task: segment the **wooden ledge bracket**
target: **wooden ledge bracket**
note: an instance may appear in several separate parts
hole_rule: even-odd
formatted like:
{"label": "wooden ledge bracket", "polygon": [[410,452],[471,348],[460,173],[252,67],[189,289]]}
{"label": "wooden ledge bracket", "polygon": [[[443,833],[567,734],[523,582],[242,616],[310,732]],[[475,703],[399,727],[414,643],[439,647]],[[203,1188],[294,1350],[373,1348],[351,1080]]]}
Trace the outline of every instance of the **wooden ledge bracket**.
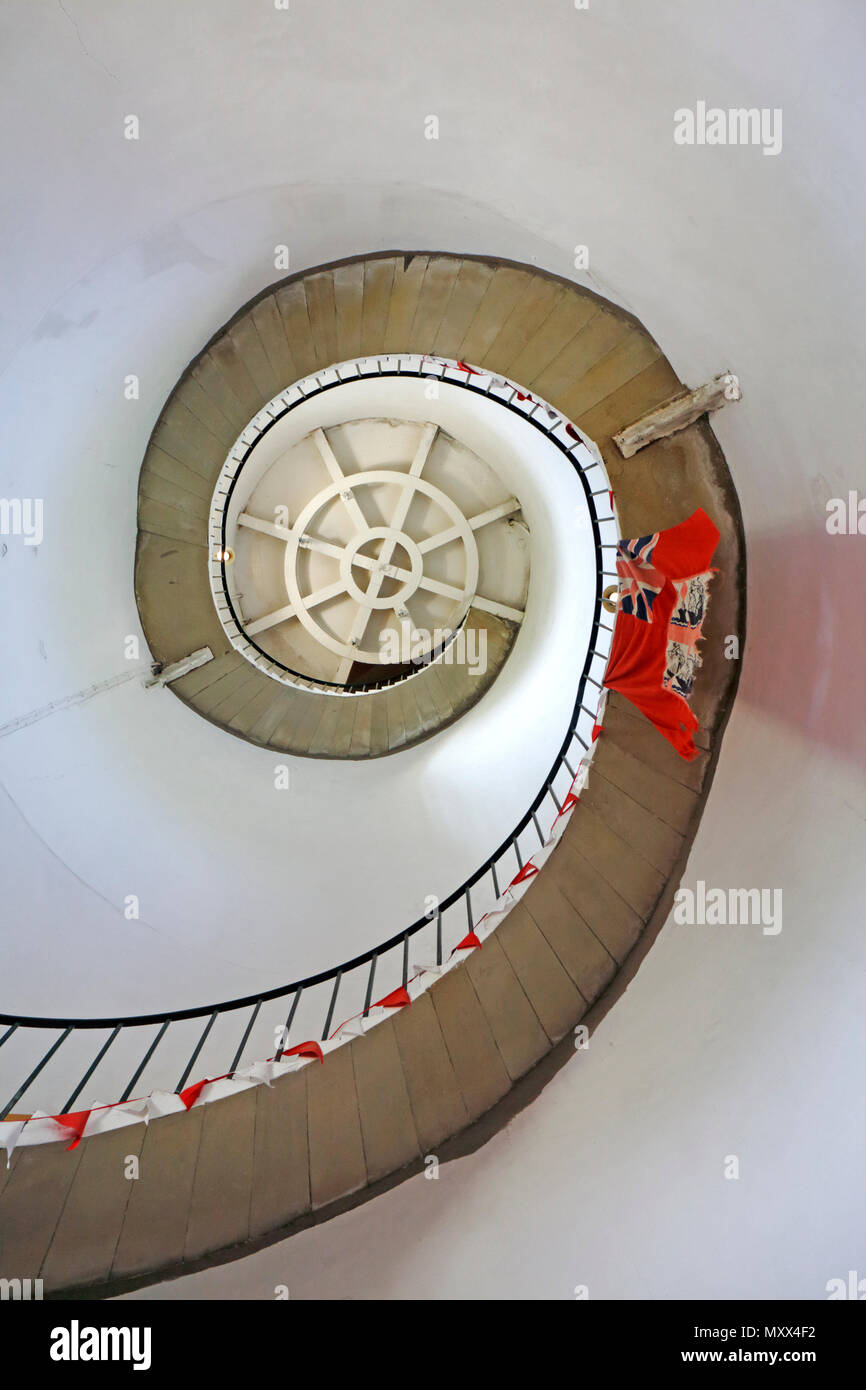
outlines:
{"label": "wooden ledge bracket", "polygon": [[737,376],[728,371],[706,384],[672,400],[651,412],[612,436],[624,458],[629,458],[648,444],[689,426],[702,415],[718,409],[727,402],[741,400],[742,393]]}
{"label": "wooden ledge bracket", "polygon": [[151,676],[144,681],[145,687],[162,686],[173,681],[205,664],[213,659],[213,651],[208,647],[204,647],[195,651],[185,658],[166,666],[155,666]]}

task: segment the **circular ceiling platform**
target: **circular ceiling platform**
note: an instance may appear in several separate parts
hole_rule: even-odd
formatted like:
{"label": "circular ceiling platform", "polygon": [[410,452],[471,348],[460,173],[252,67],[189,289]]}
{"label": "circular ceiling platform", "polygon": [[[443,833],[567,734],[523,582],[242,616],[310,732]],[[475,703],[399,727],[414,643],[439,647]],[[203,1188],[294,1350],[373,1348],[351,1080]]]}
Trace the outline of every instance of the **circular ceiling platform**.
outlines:
{"label": "circular ceiling platform", "polygon": [[[231,451],[216,483],[210,516],[211,584],[218,614],[233,647],[273,679],[302,688],[330,686],[334,693],[356,694],[409,678],[455,643],[472,606],[510,622],[508,651],[523,619],[529,580],[528,532],[519,504],[485,461],[434,422],[383,418],[355,419],[293,439],[290,403],[280,398],[268,404],[265,428],[251,427],[241,451]],[[316,384],[312,381],[298,384],[301,399]]]}

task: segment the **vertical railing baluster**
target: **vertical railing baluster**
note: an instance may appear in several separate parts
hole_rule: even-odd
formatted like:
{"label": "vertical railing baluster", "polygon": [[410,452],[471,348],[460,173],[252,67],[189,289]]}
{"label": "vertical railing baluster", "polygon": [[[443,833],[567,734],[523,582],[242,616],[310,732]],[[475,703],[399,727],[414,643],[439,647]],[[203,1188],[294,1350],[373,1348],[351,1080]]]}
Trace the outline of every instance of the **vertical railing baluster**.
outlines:
{"label": "vertical railing baluster", "polygon": [[184,1071],[176,1088],[176,1093],[180,1093],[184,1088],[187,1080],[213,1025],[218,1015],[216,1009],[211,1015],[204,1029]]}
{"label": "vertical railing baluster", "polygon": [[322,1036],[322,1041],[327,1041],[332,1020],[339,986],[342,976],[342,970],[339,970],[335,978],[334,986]]}
{"label": "vertical railing baluster", "polygon": [[17,1030],[19,1026],[17,1023],[13,1023],[7,1030],[0,1041],[0,1048],[4,1043]]}
{"label": "vertical railing baluster", "polygon": [[406,990],[408,983],[409,955],[409,936],[407,932],[403,939],[403,953],[402,976],[402,987]]}
{"label": "vertical railing baluster", "polygon": [[235,1071],[241,1058],[242,1053],[252,1030],[261,1007],[262,1000],[258,1000],[255,1005],[253,1011],[231,1065],[229,1069],[229,1075],[232,1075]]}
{"label": "vertical railing baluster", "polygon": [[61,1037],[55,1041],[21,1086],[17,1090],[0,1114],[0,1119],[4,1118],[13,1111],[18,1101],[26,1092],[33,1081],[41,1072],[68,1036],[72,1030],[71,1025],[66,1027]]}
{"label": "vertical railing baluster", "polygon": [[437,966],[441,966],[442,962],[442,913],[440,908],[437,912],[436,947],[436,962]]}
{"label": "vertical railing baluster", "polygon": [[131,1079],[120,1099],[120,1103],[127,1101],[161,1040],[169,1026],[170,1020],[165,1020],[155,1038],[146,1052],[141,1063]]}
{"label": "vertical railing baluster", "polygon": [[545,838],[539,824],[536,813],[533,810],[532,817],[542,848],[545,843]]}
{"label": "vertical railing baluster", "polygon": [[371,960],[363,1010],[363,1015],[366,1016],[371,1006],[374,979],[378,955],[374,954]]}
{"label": "vertical railing baluster", "polygon": [[121,1025],[117,1024],[95,1059],[65,1104],[61,1113],[67,1113],[71,1111],[76,1100],[121,1030]]}
{"label": "vertical railing baluster", "polygon": [[470,890],[468,887],[465,892],[467,911],[468,931],[471,935],[474,929],[472,908],[471,901]]}
{"label": "vertical railing baluster", "polygon": [[280,1060],[287,1046],[290,1034],[290,1031],[301,996],[303,992],[303,985],[295,993],[291,1007],[283,1031],[281,1045],[277,1051],[275,1058],[276,1062]]}
{"label": "vertical railing baluster", "polygon": [[495,864],[491,864],[491,871],[493,880],[495,899],[498,901],[501,895]]}

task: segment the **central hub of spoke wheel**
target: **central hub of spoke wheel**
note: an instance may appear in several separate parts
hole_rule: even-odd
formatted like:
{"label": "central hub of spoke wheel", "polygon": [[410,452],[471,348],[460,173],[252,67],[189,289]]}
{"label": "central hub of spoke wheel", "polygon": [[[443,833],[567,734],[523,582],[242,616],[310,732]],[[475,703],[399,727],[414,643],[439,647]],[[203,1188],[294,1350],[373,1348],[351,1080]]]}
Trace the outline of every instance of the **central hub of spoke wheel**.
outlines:
{"label": "central hub of spoke wheel", "polygon": [[[377,610],[389,610],[409,599],[417,590],[423,574],[423,558],[416,542],[409,536],[386,527],[371,529],[364,534],[354,537],[345,550],[340,562],[340,573],[348,592],[362,608]],[[356,578],[356,573],[366,579],[363,588]],[[378,576],[378,584],[370,582],[373,575]]]}

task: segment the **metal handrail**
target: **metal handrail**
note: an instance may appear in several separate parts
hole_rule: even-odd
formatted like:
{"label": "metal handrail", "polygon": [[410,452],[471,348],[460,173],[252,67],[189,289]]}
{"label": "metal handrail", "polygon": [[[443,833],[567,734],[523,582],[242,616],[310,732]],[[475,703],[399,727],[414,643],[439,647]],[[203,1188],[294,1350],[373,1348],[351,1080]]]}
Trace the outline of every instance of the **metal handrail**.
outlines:
{"label": "metal handrail", "polygon": [[[509,835],[470,877],[429,912],[385,941],[341,964],[282,986],[238,998],[185,1009],[146,1014],[95,1018],[49,1018],[0,1013],[0,1025],[9,1025],[0,1040],[0,1048],[21,1029],[61,1029],[61,1036],[51,1045],[0,1112],[0,1120],[14,1108],[71,1034],[83,1030],[113,1030],[75,1087],[61,1113],[68,1112],[120,1033],[124,1030],[149,1025],[160,1026],[122,1094],[121,1103],[128,1100],[172,1022],[202,1018],[208,1019],[184,1068],[176,1091],[181,1092],[218,1016],[251,1008],[252,1012],[226,1075],[234,1074],[264,1002],[292,997],[292,1004],[275,1051],[277,1061],[289,1047],[289,1036],[302,994],[316,986],[333,981],[322,1038],[329,1038],[341,982],[359,967],[370,966],[362,1015],[371,1010],[375,973],[383,958],[398,946],[402,949],[402,987],[408,983],[409,940],[435,920],[437,966],[443,963],[442,914],[465,898],[469,931],[474,927],[471,891],[486,875],[491,873],[496,900],[501,897],[496,865],[513,850],[520,871],[524,866],[518,842],[523,831],[532,823],[542,846],[547,842],[537,816],[549,796],[558,815],[562,806],[552,786],[564,768],[572,780],[576,772],[569,758],[574,740],[582,746],[577,762],[590,745],[577,730],[582,715],[595,719],[593,711],[583,704],[587,682],[602,689],[589,670],[596,656],[606,661],[607,652],[596,649],[599,631],[613,631],[602,619],[603,580],[610,574],[603,568],[603,550],[616,547],[601,540],[600,521],[612,519],[600,516],[595,498],[606,495],[607,489],[591,490],[585,474],[601,465],[598,459],[586,466],[574,453],[585,441],[557,411],[553,426],[532,417],[540,404],[550,412],[550,408],[538,401],[529,412],[513,403],[519,389],[515,386],[510,399],[493,398],[544,432],[572,464],[581,480],[591,521],[596,557],[596,592],[590,640],[568,729],[555,760],[530,806]],[[446,376],[447,366],[439,374],[428,371],[383,371],[380,366],[377,376],[432,375],[480,395],[490,395],[492,381],[485,388]],[[567,425],[576,443],[567,444],[552,432],[561,425]],[[307,394],[304,399],[342,383],[339,377]]]}

